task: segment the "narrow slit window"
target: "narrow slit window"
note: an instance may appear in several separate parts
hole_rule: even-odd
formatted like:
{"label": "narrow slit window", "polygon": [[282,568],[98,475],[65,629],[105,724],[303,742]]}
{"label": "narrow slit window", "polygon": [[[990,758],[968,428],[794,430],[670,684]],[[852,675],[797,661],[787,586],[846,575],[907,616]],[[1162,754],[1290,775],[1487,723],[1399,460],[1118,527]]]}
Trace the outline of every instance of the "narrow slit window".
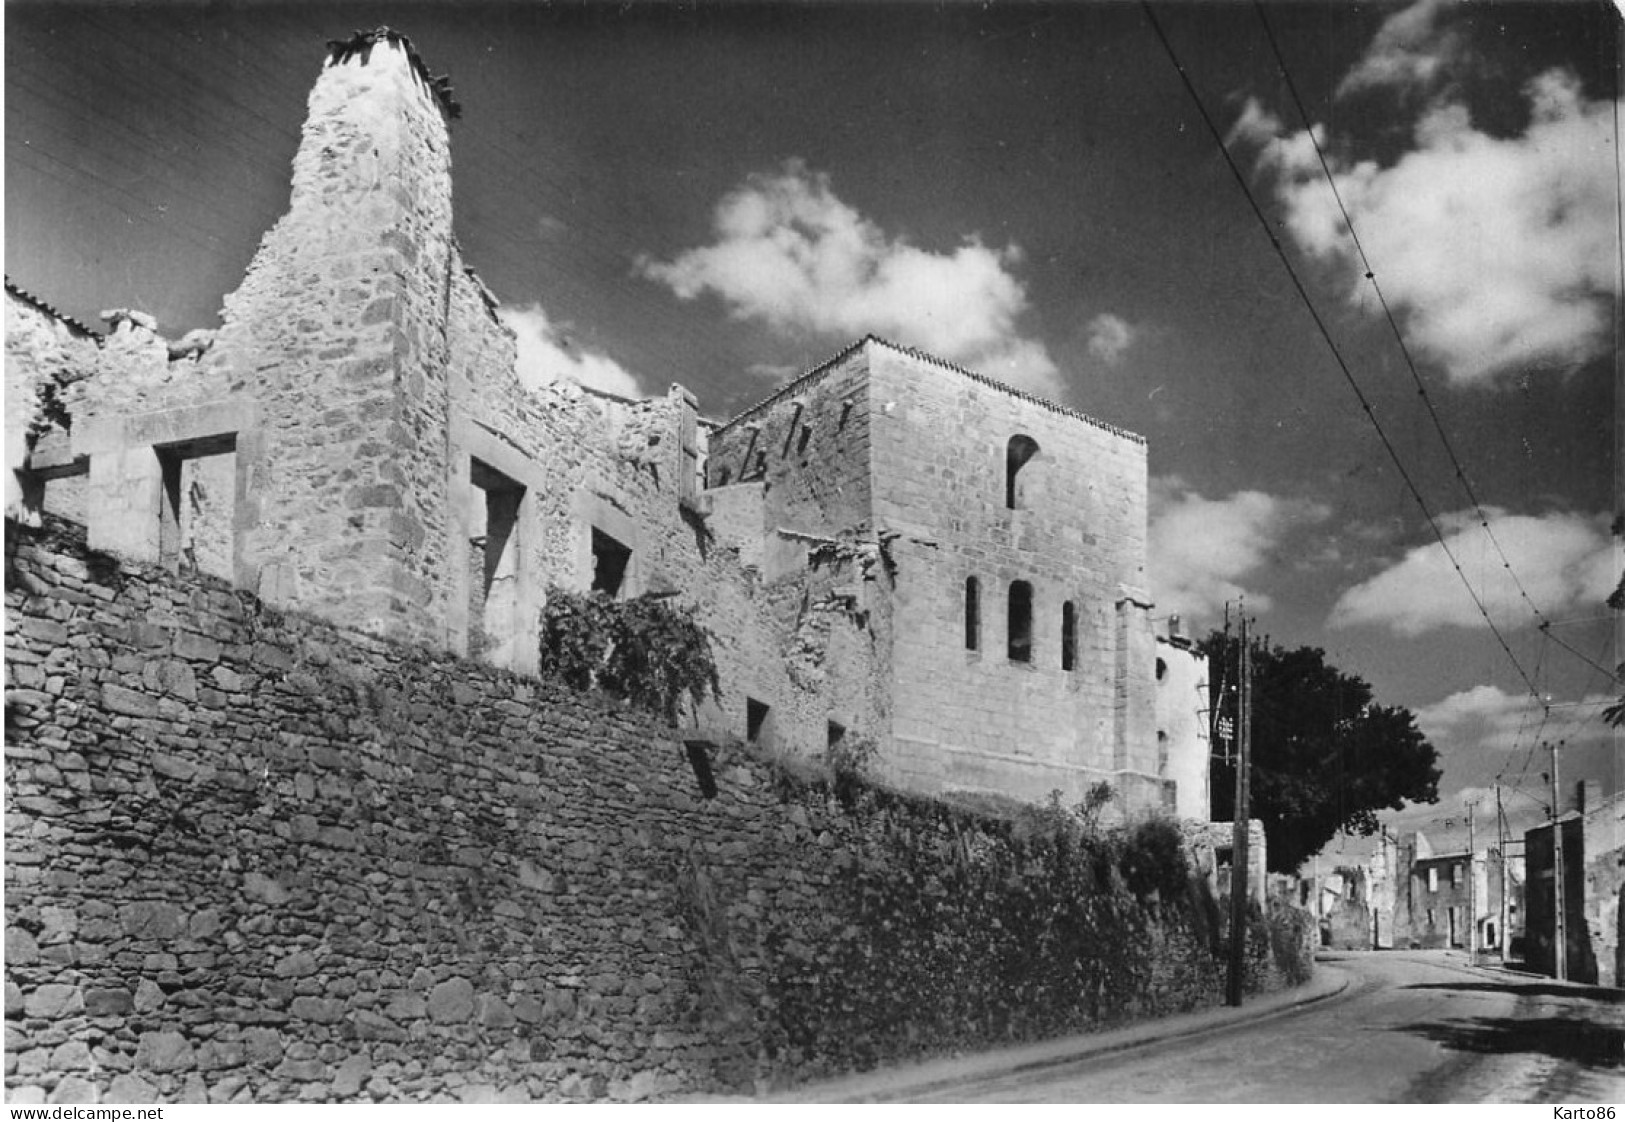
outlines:
{"label": "narrow slit window", "polygon": [[710,758],[710,746],[708,742],[697,740],[684,741],[688,759],[693,770],[703,798],[712,799],[716,797],[718,791]]}
{"label": "narrow slit window", "polygon": [[1030,662],[1032,653],[1032,585],[1025,581],[1015,581],[1010,585],[1008,603],[1008,656],[1011,661]]}
{"label": "narrow slit window", "polygon": [[980,588],[978,578],[973,576],[966,579],[965,588],[965,649],[972,651],[980,650]]}
{"label": "narrow slit window", "polygon": [[753,698],[746,697],[746,739],[749,744],[758,745],[764,742],[768,734],[768,725],[770,714],[770,706]]}
{"label": "narrow slit window", "polygon": [[1068,601],[1063,604],[1061,620],[1061,668],[1065,671],[1071,671],[1075,668],[1076,658],[1076,610],[1073,602]]}
{"label": "narrow slit window", "polygon": [[1010,509],[1018,509],[1024,505],[1024,470],[1039,450],[1039,444],[1029,436],[1018,434],[1010,439],[1007,445],[1006,470],[1006,506]]}

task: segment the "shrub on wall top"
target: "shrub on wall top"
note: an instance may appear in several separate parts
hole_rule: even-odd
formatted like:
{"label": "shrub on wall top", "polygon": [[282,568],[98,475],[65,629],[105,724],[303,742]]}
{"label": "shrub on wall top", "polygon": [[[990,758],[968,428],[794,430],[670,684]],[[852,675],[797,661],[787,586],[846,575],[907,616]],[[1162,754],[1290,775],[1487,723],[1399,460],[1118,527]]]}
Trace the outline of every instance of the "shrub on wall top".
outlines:
{"label": "shrub on wall top", "polygon": [[675,723],[685,693],[697,705],[706,695],[717,696],[720,688],[709,635],[696,619],[694,609],[651,594],[619,602],[600,592],[577,593],[552,587],[541,617],[540,670],[577,689],[597,688]]}

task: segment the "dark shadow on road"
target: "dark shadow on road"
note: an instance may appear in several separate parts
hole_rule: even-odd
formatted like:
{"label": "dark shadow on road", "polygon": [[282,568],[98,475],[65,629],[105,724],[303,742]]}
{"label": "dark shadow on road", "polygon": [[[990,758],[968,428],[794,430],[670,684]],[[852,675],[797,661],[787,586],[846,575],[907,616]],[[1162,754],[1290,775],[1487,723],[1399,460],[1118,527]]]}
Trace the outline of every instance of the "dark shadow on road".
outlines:
{"label": "dark shadow on road", "polygon": [[1413,990],[1444,990],[1465,992],[1504,993],[1522,998],[1545,997],[1562,997],[1583,999],[1594,1002],[1625,1005],[1625,992],[1606,989],[1585,989],[1548,983],[1509,982],[1504,983],[1494,982],[1469,982],[1415,983],[1402,988]]}
{"label": "dark shadow on road", "polygon": [[1475,1018],[1402,1026],[1401,1031],[1420,1036],[1454,1050],[1486,1054],[1532,1053],[1595,1068],[1617,1068],[1625,1066],[1625,1030],[1562,1017],[1542,1018]]}

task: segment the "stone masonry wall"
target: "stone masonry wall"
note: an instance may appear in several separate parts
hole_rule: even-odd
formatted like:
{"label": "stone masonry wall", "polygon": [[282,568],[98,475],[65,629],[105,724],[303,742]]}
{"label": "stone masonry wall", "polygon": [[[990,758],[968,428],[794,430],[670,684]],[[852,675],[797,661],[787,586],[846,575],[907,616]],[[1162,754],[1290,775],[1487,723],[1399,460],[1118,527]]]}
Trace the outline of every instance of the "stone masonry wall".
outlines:
{"label": "stone masonry wall", "polygon": [[[899,348],[876,345],[870,360],[871,393],[879,405],[873,424],[874,515],[877,526],[896,534],[898,601],[893,656],[897,682],[893,728],[900,772],[922,789],[991,786],[1034,800],[1057,788],[1076,803],[1094,782],[1107,779],[1135,807],[1159,807],[1162,797],[1154,733],[1153,642],[1144,595],[1146,451],[1142,441]],[[1008,658],[1007,650],[1009,589],[1018,580],[1032,588],[1030,662]],[[1040,451],[1021,471],[1021,497],[1015,510],[1006,506],[1006,447],[1017,434],[1036,440]],[[975,651],[965,646],[966,581],[980,581],[980,640]],[[1071,670],[1061,665],[1063,604],[1069,600],[1077,613],[1076,657]]]}
{"label": "stone masonry wall", "polygon": [[[629,1099],[765,1085],[917,1055],[1032,1038],[1216,1001],[1219,982],[1211,925],[1193,885],[1131,892],[1117,875],[1017,835],[1012,826],[917,800],[803,781],[734,747],[710,753],[718,794],[708,799],[673,732],[598,698],[300,617],[282,617],[222,582],[114,560],[52,521],[40,532],[7,524],[6,1083],[10,1102]],[[1279,978],[1264,937],[1252,940],[1257,981]]]}

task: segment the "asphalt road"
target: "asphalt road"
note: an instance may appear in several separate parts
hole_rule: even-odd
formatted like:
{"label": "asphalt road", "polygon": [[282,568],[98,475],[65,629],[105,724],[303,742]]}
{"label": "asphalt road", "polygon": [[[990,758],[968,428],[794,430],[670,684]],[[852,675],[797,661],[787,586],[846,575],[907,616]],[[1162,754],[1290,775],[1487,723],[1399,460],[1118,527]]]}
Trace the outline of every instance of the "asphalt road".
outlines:
{"label": "asphalt road", "polygon": [[1348,971],[1352,983],[1343,995],[1305,1008],[1210,1033],[968,1082],[885,1096],[909,1102],[1518,1103],[1589,1105],[1625,1103],[1625,994],[1557,983],[1536,977],[1468,967],[1461,956],[1435,952],[1380,952],[1330,956],[1317,969]]}

